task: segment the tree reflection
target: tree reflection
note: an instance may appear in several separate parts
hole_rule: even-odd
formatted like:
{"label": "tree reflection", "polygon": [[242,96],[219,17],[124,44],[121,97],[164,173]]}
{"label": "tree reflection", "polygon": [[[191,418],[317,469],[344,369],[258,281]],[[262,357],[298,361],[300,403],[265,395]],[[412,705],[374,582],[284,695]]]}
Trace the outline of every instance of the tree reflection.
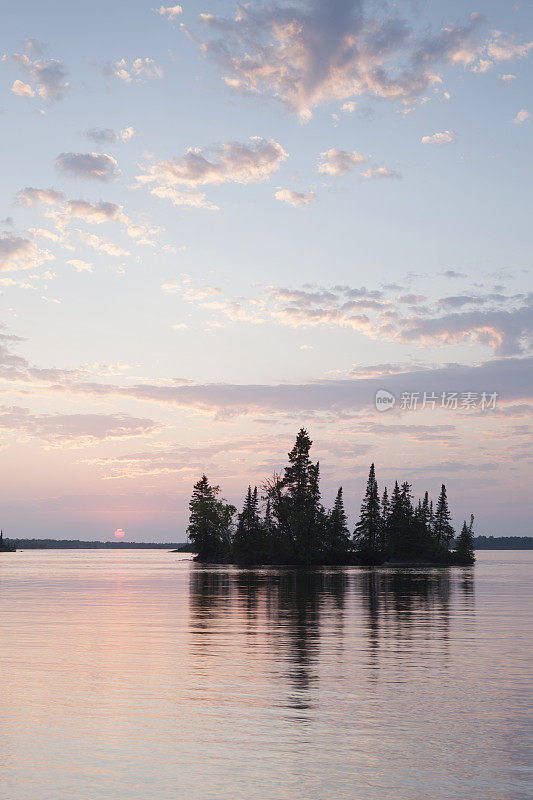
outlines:
{"label": "tree reflection", "polygon": [[474,601],[473,570],[357,568],[291,569],[270,568],[251,570],[228,568],[207,569],[194,565],[190,577],[190,627],[192,652],[205,669],[206,659],[221,663],[231,643],[236,659],[260,659],[260,667],[279,690],[275,702],[288,707],[301,720],[306,720],[319,701],[320,676],[327,670],[330,679],[336,669],[365,671],[369,680],[376,680],[385,663],[405,664],[406,657],[423,659],[428,652],[437,656],[442,666],[446,667],[453,613],[472,609]]}

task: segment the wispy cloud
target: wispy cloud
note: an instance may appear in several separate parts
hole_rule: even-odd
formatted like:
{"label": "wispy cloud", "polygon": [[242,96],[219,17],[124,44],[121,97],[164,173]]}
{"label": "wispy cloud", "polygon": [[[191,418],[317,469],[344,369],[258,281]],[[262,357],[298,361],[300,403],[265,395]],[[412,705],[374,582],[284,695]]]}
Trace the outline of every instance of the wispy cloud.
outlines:
{"label": "wispy cloud", "polygon": [[123,59],[105,65],[103,69],[103,74],[107,77],[112,77],[127,83],[138,82],[136,83],[163,78],[163,69],[157,65],[154,59],[140,57],[135,59],[130,63]]}
{"label": "wispy cloud", "polygon": [[148,435],[160,431],[163,426],[149,419],[132,417],[125,414],[33,414],[27,408],[1,406],[0,411],[0,431],[15,433],[18,438],[39,440],[49,446],[83,446],[94,445],[101,442]]}
{"label": "wispy cloud", "polygon": [[368,160],[367,158],[356,151],[349,152],[341,150],[333,148],[321,153],[318,162],[318,173],[333,176],[341,176],[352,170],[355,166]]}
{"label": "wispy cloud", "polygon": [[11,90],[17,94],[28,97],[36,95],[45,100],[54,101],[60,100],[64,97],[70,86],[66,79],[68,75],[68,70],[61,61],[54,59],[41,60],[41,59],[32,60],[28,54],[17,53],[12,57],[25,73],[33,85],[26,84],[16,80]]}
{"label": "wispy cloud", "polygon": [[316,201],[318,199],[314,191],[300,192],[285,188],[281,188],[275,192],[275,198],[279,201],[286,203],[293,206],[306,206]]}
{"label": "wispy cloud", "polygon": [[228,183],[249,184],[267,180],[278,171],[280,165],[288,156],[280,144],[272,139],[268,140],[258,136],[250,138],[249,143],[230,142],[205,150],[198,148],[190,148],[183,156],[160,161],[147,165],[137,179],[140,184],[156,184],[150,191],[155,195],[168,198],[176,205],[187,205],[214,209],[213,205],[198,191],[198,187],[210,184],[217,185]]}
{"label": "wispy cloud", "polygon": [[156,13],[172,21],[176,19],[183,13],[183,9],[181,5],[170,6],[166,7],[162,5],[158,8],[154,9]]}
{"label": "wispy cloud", "polygon": [[15,236],[6,234],[0,235],[0,272],[24,270],[35,268],[40,266],[48,261],[53,260],[53,256],[49,251],[40,249],[31,240],[21,236]]}
{"label": "wispy cloud", "polygon": [[400,178],[400,174],[396,170],[383,167],[378,167],[376,168],[370,168],[366,170],[361,172],[361,175],[368,180],[386,178],[391,178],[396,179]]}
{"label": "wispy cloud", "polygon": [[66,152],[58,155],[56,159],[56,167],[61,171],[71,176],[107,182],[111,181],[117,178],[120,173],[116,159],[107,154],[95,153],[84,153]]}
{"label": "wispy cloud", "polygon": [[116,131],[110,128],[92,128],[86,131],[86,136],[97,144],[110,144],[118,142],[126,142],[131,140],[136,134],[136,130],[131,126],[126,127],[126,128]]}
{"label": "wispy cloud", "polygon": [[434,133],[433,135],[427,135],[422,137],[421,142],[424,144],[432,144],[443,145],[451,143],[457,140],[457,135],[454,131],[444,130],[446,131]]}
{"label": "wispy cloud", "polygon": [[525,109],[521,109],[516,115],[514,119],[513,118],[513,123],[518,124],[522,124],[527,121],[530,117],[531,116],[530,112]]}

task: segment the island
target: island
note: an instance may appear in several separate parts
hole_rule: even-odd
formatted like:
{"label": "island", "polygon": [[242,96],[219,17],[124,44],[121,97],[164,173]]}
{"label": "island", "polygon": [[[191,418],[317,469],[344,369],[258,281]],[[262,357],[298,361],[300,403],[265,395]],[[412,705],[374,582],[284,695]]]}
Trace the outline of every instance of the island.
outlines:
{"label": "island", "polygon": [[195,483],[189,505],[190,515],[187,533],[196,560],[203,563],[222,564],[234,563],[241,566],[277,565],[298,566],[355,565],[367,566],[390,565],[471,565],[475,562],[472,514],[469,524],[465,521],[457,538],[452,525],[446,490],[443,483],[435,505],[427,493],[415,503],[410,482],[396,483],[390,495],[386,487],[380,496],[374,464],[371,465],[359,520],[353,532],[349,531],[344,507],[342,486],[338,489],[333,508],[327,511],[320,500],[320,466],[309,458],[312,442],[306,429],[302,427],[288,456],[289,462],[282,475],[276,473],[262,483],[260,497],[257,487],[248,487],[241,512],[220,497],[220,487],[211,485],[205,474]]}

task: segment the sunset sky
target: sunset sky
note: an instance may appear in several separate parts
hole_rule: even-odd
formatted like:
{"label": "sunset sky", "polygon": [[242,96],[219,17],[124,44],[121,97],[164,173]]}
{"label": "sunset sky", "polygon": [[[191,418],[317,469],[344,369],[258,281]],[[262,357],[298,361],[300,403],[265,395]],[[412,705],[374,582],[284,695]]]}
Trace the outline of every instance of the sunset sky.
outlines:
{"label": "sunset sky", "polygon": [[[409,478],[416,496],[446,483],[456,526],[472,511],[479,535],[528,535],[531,531],[531,427],[533,407],[531,256],[533,17],[531,2],[367,2],[360,0],[253,2],[241,5],[220,0],[159,7],[140,1],[83,3],[21,3],[3,18],[0,69],[2,155],[0,220],[1,526],[10,537],[112,539],[118,529],[126,540],[184,541],[191,486],[203,471],[238,505],[246,488],[283,467],[298,427],[308,426],[321,467],[326,506],[341,482],[353,526],[371,461],[375,461],[379,487]],[[381,388],[396,395],[395,408],[377,412],[374,397]]]}

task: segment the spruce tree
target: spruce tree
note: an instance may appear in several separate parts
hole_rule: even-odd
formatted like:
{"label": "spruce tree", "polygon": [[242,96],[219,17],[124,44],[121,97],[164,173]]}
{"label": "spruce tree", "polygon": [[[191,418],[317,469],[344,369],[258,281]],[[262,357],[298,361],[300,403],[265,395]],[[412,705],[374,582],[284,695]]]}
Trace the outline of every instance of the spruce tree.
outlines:
{"label": "spruce tree", "polygon": [[457,539],[455,552],[454,555],[454,562],[467,565],[475,563],[475,553],[473,531],[474,516],[472,514],[469,527],[465,520],[462,529]]}
{"label": "spruce tree", "polygon": [[347,518],[344,507],[343,496],[343,490],[340,486],[336,496],[333,508],[330,512],[327,521],[327,535],[326,558],[328,563],[335,564],[344,563],[350,550],[350,539],[347,524]]}
{"label": "spruce tree", "polygon": [[243,564],[262,563],[266,560],[266,545],[263,526],[259,515],[257,486],[252,490],[249,485],[242,510],[238,516],[237,528],[233,540],[233,551],[236,561]]}
{"label": "spruce tree", "polygon": [[381,551],[382,521],[378,487],[375,475],[375,467],[372,462],[370,469],[364,498],[361,507],[360,519],[356,526],[354,535],[358,554],[367,562],[380,561]]}
{"label": "spruce tree", "polygon": [[278,532],[278,544],[284,560],[300,563],[317,563],[320,559],[323,546],[322,538],[325,530],[325,513],[320,500],[319,477],[319,465],[312,463],[309,454],[312,443],[306,429],[302,428],[297,435],[295,445],[289,454],[289,465],[285,468],[283,478],[274,477],[267,485],[267,492],[271,502],[271,508]]}
{"label": "spruce tree", "polygon": [[383,493],[381,503],[381,525],[380,548],[383,553],[385,553],[387,548],[387,535],[388,521],[390,513],[390,504],[387,487],[385,487]]}
{"label": "spruce tree", "polygon": [[448,505],[445,485],[442,483],[441,491],[437,503],[434,520],[433,531],[436,540],[439,546],[448,549],[451,541],[454,537],[455,533],[451,521],[451,516]]}
{"label": "spruce tree", "polygon": [[193,494],[189,504],[190,514],[187,532],[190,541],[193,546],[199,561],[226,560],[229,556],[231,548],[232,520],[236,508],[217,499],[220,490],[218,486],[211,486],[205,474],[193,487]]}

